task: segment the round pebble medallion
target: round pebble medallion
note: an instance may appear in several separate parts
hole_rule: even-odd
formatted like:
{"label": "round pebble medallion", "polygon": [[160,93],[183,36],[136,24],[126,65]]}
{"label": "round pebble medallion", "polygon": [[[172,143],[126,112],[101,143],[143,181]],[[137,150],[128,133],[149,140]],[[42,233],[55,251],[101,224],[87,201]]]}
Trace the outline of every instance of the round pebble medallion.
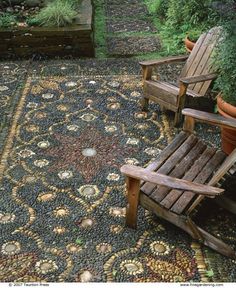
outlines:
{"label": "round pebble medallion", "polygon": [[4,224],[9,223],[14,221],[16,216],[14,215],[16,214],[8,213],[3,214],[5,213],[0,213],[0,223]]}
{"label": "round pebble medallion", "polygon": [[45,149],[49,147],[50,145],[51,144],[47,141],[41,141],[36,145],[40,148]]}
{"label": "round pebble medallion", "polygon": [[52,99],[54,96],[54,94],[50,93],[44,93],[46,94],[42,94],[42,98],[47,99]]}
{"label": "round pebble medallion", "polygon": [[33,109],[37,108],[38,104],[34,102],[29,102],[26,107],[29,108],[33,108]]}
{"label": "round pebble medallion", "polygon": [[111,110],[116,110],[120,108],[120,103],[116,102],[117,103],[111,103],[107,105],[107,108]]}
{"label": "round pebble medallion", "polygon": [[94,224],[94,220],[90,218],[86,218],[82,219],[82,220],[80,224],[81,227],[84,228],[90,227]]}
{"label": "round pebble medallion", "polygon": [[71,254],[74,254],[80,252],[82,249],[82,247],[76,244],[72,243],[70,245],[69,243],[66,247],[67,252]]}
{"label": "round pebble medallion", "polygon": [[38,201],[43,202],[50,201],[56,198],[56,193],[52,193],[54,192],[50,193],[40,193],[37,198]]}
{"label": "round pebble medallion", "polygon": [[7,86],[0,86],[0,92],[1,92],[5,91],[9,89]]}
{"label": "round pebble medallion", "polygon": [[58,175],[61,180],[68,179],[72,177],[73,177],[73,173],[71,171],[67,170],[66,171],[62,171],[58,173]]}
{"label": "round pebble medallion", "polygon": [[67,128],[67,130],[72,131],[76,131],[80,128],[76,125],[72,124],[73,125],[68,125]]}
{"label": "round pebble medallion", "polygon": [[107,177],[107,180],[112,181],[118,181],[120,177],[120,175],[115,173],[109,173]]}
{"label": "round pebble medallion", "polygon": [[83,114],[80,118],[84,121],[89,122],[95,120],[97,117],[95,115],[87,113],[88,114]]}
{"label": "round pebble medallion", "polygon": [[89,198],[92,197],[96,196],[99,192],[98,188],[96,187],[98,186],[92,185],[83,185],[85,186],[81,186],[78,190],[80,194],[84,196]]}
{"label": "round pebble medallion", "polygon": [[120,266],[123,272],[125,272],[125,273],[130,275],[134,275],[139,274],[144,272],[142,264],[138,261],[134,260],[125,260],[121,262]]}
{"label": "round pebble medallion", "polygon": [[31,157],[32,155],[36,155],[35,154],[33,151],[26,149],[22,150],[17,154],[21,157],[24,158]]}
{"label": "round pebble medallion", "polygon": [[10,241],[12,242],[8,242],[2,245],[2,247],[1,252],[6,255],[13,255],[19,252],[20,252],[21,248],[20,243],[15,241]]}
{"label": "round pebble medallion", "polygon": [[69,211],[68,208],[64,207],[57,207],[53,212],[54,216],[58,218],[60,217],[64,217],[68,215],[69,215]]}
{"label": "round pebble medallion", "polygon": [[83,283],[86,282],[90,282],[92,280],[93,276],[91,272],[87,270],[83,271],[79,276],[79,281]]}
{"label": "round pebble medallion", "polygon": [[35,125],[31,124],[32,125],[28,125],[25,129],[26,129],[26,131],[34,133],[39,131],[39,127]]}
{"label": "round pebble medallion", "polygon": [[109,210],[109,214],[115,217],[125,217],[126,213],[126,208],[124,207],[125,208],[119,207],[111,207]]}
{"label": "round pebble medallion", "polygon": [[90,157],[92,157],[96,155],[97,153],[97,151],[93,148],[86,148],[82,150],[82,152],[83,156]]}
{"label": "round pebble medallion", "polygon": [[108,85],[114,88],[118,88],[120,85],[120,83],[116,81],[111,81],[113,82],[109,82]]}
{"label": "round pebble medallion", "polygon": [[116,131],[117,129],[118,128],[114,125],[110,125],[112,126],[105,126],[106,133],[107,132],[111,132],[111,133]]}
{"label": "round pebble medallion", "polygon": [[130,94],[132,98],[133,97],[140,97],[141,95],[141,93],[136,91],[134,91]]}
{"label": "round pebble medallion", "polygon": [[65,86],[70,87],[74,87],[78,84],[76,82],[72,81],[68,82],[65,84]]}
{"label": "round pebble medallion", "polygon": [[150,244],[150,248],[153,253],[153,254],[158,255],[162,255],[160,254],[164,255],[168,254],[170,251],[170,249],[168,245],[167,245],[162,241],[155,241]]}
{"label": "round pebble medallion", "polygon": [[54,228],[53,231],[55,234],[63,234],[67,231],[65,227],[59,226],[58,226]]}
{"label": "round pebble medallion", "polygon": [[35,266],[37,272],[41,274],[46,274],[54,271],[58,269],[58,267],[54,261],[50,260],[41,260],[37,262]]}
{"label": "round pebble medallion", "polygon": [[126,158],[125,161],[126,164],[135,165],[139,163],[139,161],[137,159],[133,158]]}
{"label": "round pebble medallion", "polygon": [[41,168],[48,165],[49,163],[49,161],[45,159],[39,159],[41,160],[36,160],[34,161],[34,165],[40,168]]}
{"label": "round pebble medallion", "polygon": [[110,244],[106,243],[101,243],[96,246],[96,251],[99,253],[104,253],[102,254],[108,253],[112,251],[112,246]]}

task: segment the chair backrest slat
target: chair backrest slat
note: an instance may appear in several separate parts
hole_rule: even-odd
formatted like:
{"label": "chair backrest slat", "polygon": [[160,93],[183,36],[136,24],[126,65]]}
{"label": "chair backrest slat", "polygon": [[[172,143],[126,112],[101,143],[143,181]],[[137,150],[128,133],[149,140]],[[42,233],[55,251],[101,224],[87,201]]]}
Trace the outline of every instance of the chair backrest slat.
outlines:
{"label": "chair backrest slat", "polygon": [[[184,67],[180,77],[185,77],[199,75],[203,75],[209,73],[215,72],[213,69],[211,56],[218,41],[220,37],[221,33],[221,27],[214,27],[207,33],[202,34],[198,40],[189,56],[189,57]],[[195,92],[203,96],[205,95],[212,81],[207,81],[199,83],[190,85],[189,88]]]}

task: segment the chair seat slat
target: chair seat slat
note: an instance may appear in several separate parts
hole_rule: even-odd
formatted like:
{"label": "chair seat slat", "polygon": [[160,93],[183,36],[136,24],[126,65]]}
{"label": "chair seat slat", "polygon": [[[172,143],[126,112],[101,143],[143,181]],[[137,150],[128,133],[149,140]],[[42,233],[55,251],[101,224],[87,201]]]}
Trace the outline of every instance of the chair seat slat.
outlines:
{"label": "chair seat slat", "polygon": [[[184,141],[184,142],[165,162],[156,172],[168,175],[170,173],[177,163],[179,163],[184,156],[190,151],[197,141],[197,137],[192,134]],[[156,186],[155,184],[151,183],[145,183],[141,188],[141,189],[145,194],[149,195],[153,190]]]}

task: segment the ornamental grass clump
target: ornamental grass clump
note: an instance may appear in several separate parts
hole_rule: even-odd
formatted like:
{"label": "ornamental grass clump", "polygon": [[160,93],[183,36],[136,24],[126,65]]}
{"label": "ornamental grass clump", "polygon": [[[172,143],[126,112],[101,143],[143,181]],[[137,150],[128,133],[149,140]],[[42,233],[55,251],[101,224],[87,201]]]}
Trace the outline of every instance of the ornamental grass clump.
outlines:
{"label": "ornamental grass clump", "polygon": [[17,17],[9,13],[5,13],[5,14],[0,15],[0,28],[7,28],[15,25],[17,21],[16,18]]}
{"label": "ornamental grass clump", "polygon": [[49,2],[47,6],[40,11],[31,21],[40,26],[46,26],[51,27],[55,26],[60,27],[68,25],[73,23],[73,19],[74,20],[77,13],[75,9],[73,1],[57,0],[56,0],[52,2]]}

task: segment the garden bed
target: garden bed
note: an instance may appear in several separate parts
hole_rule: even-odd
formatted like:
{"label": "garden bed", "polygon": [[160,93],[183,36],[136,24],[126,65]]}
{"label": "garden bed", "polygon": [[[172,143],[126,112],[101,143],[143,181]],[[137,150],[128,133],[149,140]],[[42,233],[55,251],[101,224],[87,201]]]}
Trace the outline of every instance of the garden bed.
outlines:
{"label": "garden bed", "polygon": [[0,44],[1,58],[18,56],[21,57],[31,57],[36,54],[48,56],[63,56],[70,55],[76,57],[94,57],[93,25],[92,20],[93,13],[91,0],[82,0],[80,6],[78,18],[79,19],[76,24],[65,27],[17,27],[4,29],[0,29],[0,36],[1,42]]}

